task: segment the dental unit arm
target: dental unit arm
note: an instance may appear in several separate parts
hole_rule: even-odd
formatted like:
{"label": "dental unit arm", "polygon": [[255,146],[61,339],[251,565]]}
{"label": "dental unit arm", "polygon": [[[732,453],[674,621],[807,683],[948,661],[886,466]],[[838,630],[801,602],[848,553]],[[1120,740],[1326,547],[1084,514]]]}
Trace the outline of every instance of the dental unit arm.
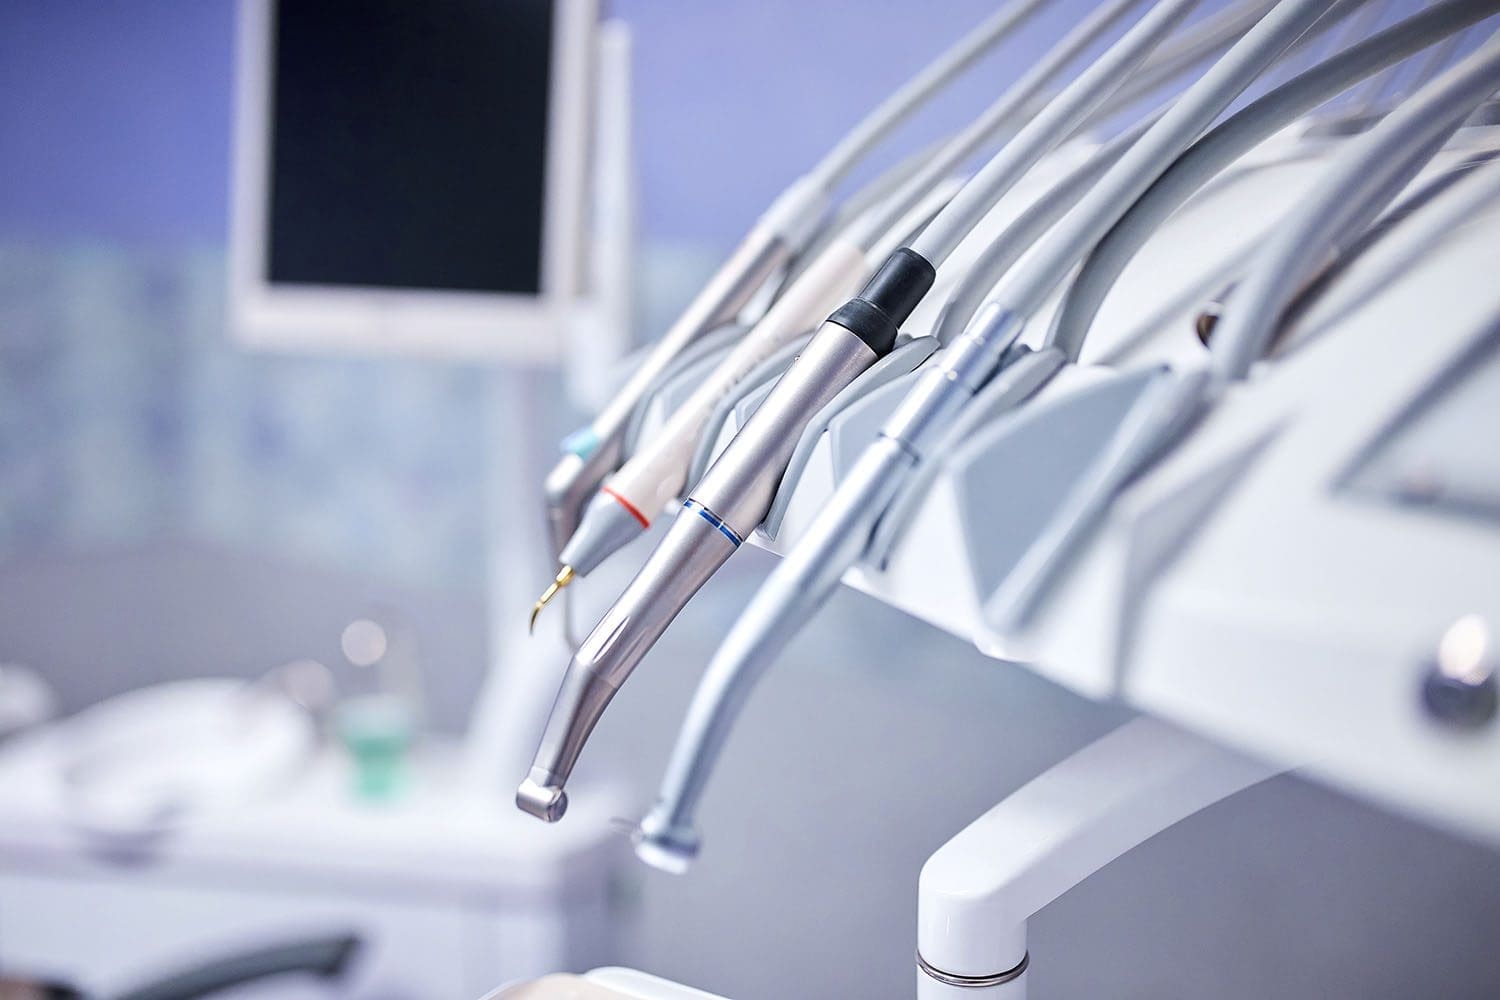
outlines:
{"label": "dental unit arm", "polygon": [[[1105,864],[1188,815],[1278,771],[1151,719],[1137,718],[1049,770],[977,820],[932,856],[921,872],[918,905],[917,996],[922,1000],[980,996],[1024,1000],[1029,963],[1025,926],[1034,913]],[[1479,106],[1500,89],[1500,35],[1425,86],[1376,127],[1341,151],[1315,188],[1296,205],[1288,221],[1258,253],[1224,320],[1233,324],[1215,333],[1209,369],[1219,392],[1228,382],[1243,379],[1266,348],[1308,275],[1318,270],[1330,252],[1372,223]],[[1172,417],[1170,399],[1163,405],[1142,408],[1157,423]],[[1201,371],[1176,382],[1183,387],[1209,376]]]}
{"label": "dental unit arm", "polygon": [[1031,780],[954,836],[928,859],[919,875],[915,995],[921,1000],[1026,1000],[1029,958],[1026,925],[1034,914],[1110,862],[1192,814],[1277,774],[1280,768],[1249,759],[1156,720],[1144,717],[1129,721]]}

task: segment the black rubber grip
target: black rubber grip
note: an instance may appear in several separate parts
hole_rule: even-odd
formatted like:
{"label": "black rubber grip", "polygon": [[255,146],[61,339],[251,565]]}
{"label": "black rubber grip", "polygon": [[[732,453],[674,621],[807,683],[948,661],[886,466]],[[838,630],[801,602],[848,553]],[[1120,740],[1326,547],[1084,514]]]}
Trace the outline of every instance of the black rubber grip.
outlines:
{"label": "black rubber grip", "polygon": [[933,285],[936,274],[934,266],[914,250],[904,247],[895,251],[882,265],[857,296],[838,308],[827,320],[853,332],[878,355],[882,356],[893,349],[900,324],[906,320]]}

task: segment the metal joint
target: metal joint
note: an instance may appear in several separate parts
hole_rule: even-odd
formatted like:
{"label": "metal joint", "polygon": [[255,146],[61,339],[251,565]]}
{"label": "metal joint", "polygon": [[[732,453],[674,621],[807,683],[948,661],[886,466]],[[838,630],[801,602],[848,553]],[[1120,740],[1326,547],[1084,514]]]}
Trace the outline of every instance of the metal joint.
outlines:
{"label": "metal joint", "polygon": [[945,985],[963,988],[989,988],[1011,982],[1021,977],[1029,968],[1029,950],[1017,965],[1006,971],[985,976],[963,976],[943,971],[927,963],[918,950],[916,954],[917,966],[924,974]]}

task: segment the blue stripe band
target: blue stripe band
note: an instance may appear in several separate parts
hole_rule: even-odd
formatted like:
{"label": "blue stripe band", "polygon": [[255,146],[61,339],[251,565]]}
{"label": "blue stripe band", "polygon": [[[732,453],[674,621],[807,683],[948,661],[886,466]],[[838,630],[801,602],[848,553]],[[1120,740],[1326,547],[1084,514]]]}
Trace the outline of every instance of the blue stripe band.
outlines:
{"label": "blue stripe band", "polygon": [[695,500],[689,499],[684,502],[684,508],[695,512],[714,527],[737,547],[742,544],[742,539],[721,519],[711,511]]}

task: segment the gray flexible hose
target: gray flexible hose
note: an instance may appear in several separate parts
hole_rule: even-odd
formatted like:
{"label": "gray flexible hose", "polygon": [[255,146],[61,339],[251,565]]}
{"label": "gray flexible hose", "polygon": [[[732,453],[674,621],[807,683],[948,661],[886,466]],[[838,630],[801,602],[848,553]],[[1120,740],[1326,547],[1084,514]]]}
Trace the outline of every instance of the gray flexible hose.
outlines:
{"label": "gray flexible hose", "polygon": [[936,183],[965,163],[994,137],[1025,121],[1027,105],[1044,93],[1049,84],[1093,45],[1116,23],[1145,0],[1114,0],[1098,7],[1055,44],[977,118],[946,143],[925,163],[882,205],[851,226],[852,242],[866,247],[889,228]]}
{"label": "gray flexible hose", "polygon": [[1500,88],[1500,35],[1495,35],[1480,48],[1398,107],[1377,128],[1351,141],[1318,184],[1294,209],[1288,224],[1281,227],[1258,254],[1236,292],[1235,305],[1220,322],[1212,345],[1210,363],[1215,378],[1221,382],[1244,378],[1273,335],[1286,306],[1312,268],[1318,266],[1338,239],[1368,224],[1423,165],[1411,151],[1439,148],[1476,108]]}
{"label": "gray flexible hose", "polygon": [[1162,223],[1206,183],[1248,151],[1300,117],[1359,82],[1500,10],[1497,0],[1446,0],[1377,34],[1306,71],[1247,106],[1200,139],[1154,182],[1090,253],[1068,291],[1048,340],[1076,360],[1084,339],[1103,302],[1128,263]]}
{"label": "gray flexible hose", "polygon": [[1000,278],[1119,158],[1159,117],[1160,112],[1153,112],[1095,150],[1023,211],[977,257],[944,308],[933,334],[946,345],[959,335]]}
{"label": "gray flexible hose", "polygon": [[896,193],[948,139],[943,139],[926,145],[901,157],[847,195],[835,208],[829,223],[821,229],[809,244],[791,261],[777,291],[786,289],[834,239],[842,237],[860,218]]}
{"label": "gray flexible hose", "polygon": [[1217,62],[1201,76],[1060,222],[1005,276],[991,299],[1023,318],[1034,313],[1079,260],[1157,178],[1164,162],[1170,163],[1208,128],[1219,114],[1327,10],[1326,0],[1283,0]]}
{"label": "gray flexible hose", "polygon": [[893,130],[954,78],[1044,7],[1048,0],[1012,0],[926,67],[869,113],[834,146],[808,175],[825,189],[833,188],[876,146]]}
{"label": "gray flexible hose", "polygon": [[[1020,257],[1124,152],[1172,106],[1170,101],[1161,107],[1140,117],[1127,128],[1104,144],[1008,226],[1000,238],[990,245],[975,262],[944,310],[935,334],[944,345],[959,334],[981,305],[985,295]],[[1340,0],[1289,48],[1283,59],[1305,48],[1360,5],[1364,0]]]}
{"label": "gray flexible hose", "polygon": [[[1164,43],[1141,68],[1084,121],[1083,128],[1090,128],[1110,118],[1176,80],[1205,61],[1218,56],[1254,25],[1274,4],[1275,0],[1244,0],[1203,17]],[[1041,108],[1039,104],[1031,113]]]}
{"label": "gray flexible hose", "polygon": [[1064,139],[1133,72],[1197,4],[1198,0],[1159,0],[1132,28],[1067,86],[995,155],[912,243],[910,248],[938,268],[962,239],[1031,166]]}

